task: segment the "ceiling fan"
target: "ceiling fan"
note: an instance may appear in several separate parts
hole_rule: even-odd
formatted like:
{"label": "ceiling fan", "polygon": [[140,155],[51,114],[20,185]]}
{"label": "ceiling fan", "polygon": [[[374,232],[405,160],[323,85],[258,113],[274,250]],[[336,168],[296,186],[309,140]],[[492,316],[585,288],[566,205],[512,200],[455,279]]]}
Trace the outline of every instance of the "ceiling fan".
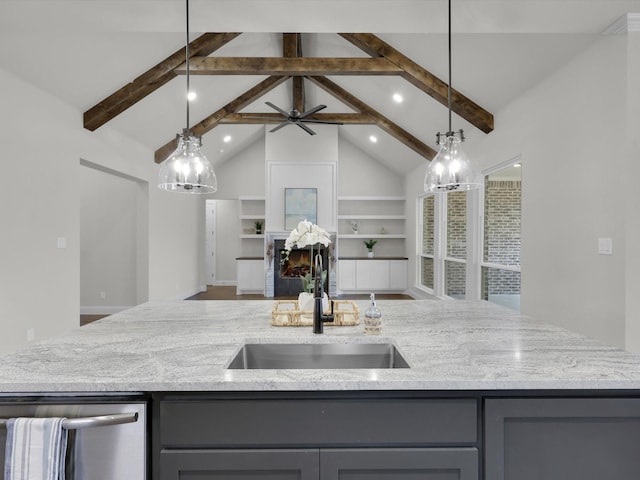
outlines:
{"label": "ceiling fan", "polygon": [[319,105],[309,110],[308,110],[301,113],[294,107],[289,113],[270,102],[264,102],[269,106],[277,111],[286,118],[281,124],[270,130],[270,132],[274,132],[290,124],[293,124],[298,126],[311,135],[315,135],[315,132],[305,124],[309,123],[318,124],[325,124],[344,125],[340,122],[327,120],[321,120],[307,119],[307,117],[327,107],[324,105]]}

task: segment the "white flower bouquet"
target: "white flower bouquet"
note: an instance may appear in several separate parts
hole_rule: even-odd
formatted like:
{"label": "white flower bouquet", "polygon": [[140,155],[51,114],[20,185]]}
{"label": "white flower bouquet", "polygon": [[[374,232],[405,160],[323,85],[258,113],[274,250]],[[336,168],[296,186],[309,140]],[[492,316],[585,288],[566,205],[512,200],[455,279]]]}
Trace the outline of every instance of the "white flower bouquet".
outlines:
{"label": "white flower bouquet", "polygon": [[289,236],[285,242],[285,249],[288,253],[294,248],[303,248],[309,246],[314,246],[318,244],[328,247],[331,242],[330,236],[326,231],[314,224],[306,220],[299,222],[296,228],[292,230]]}
{"label": "white flower bouquet", "polygon": [[[283,263],[287,261],[290,253],[293,248],[302,248],[309,247],[310,251],[310,261],[311,263],[309,273],[305,276],[301,276],[304,291],[298,296],[299,308],[304,311],[313,309],[313,297],[310,292],[313,288],[313,250],[315,246],[322,245],[327,248],[331,243],[330,236],[326,231],[314,224],[304,219],[293,229],[285,242],[285,254],[282,260]],[[323,294],[323,310],[328,309],[328,298],[326,293]],[[327,272],[325,270],[321,273],[323,282],[325,280]]]}

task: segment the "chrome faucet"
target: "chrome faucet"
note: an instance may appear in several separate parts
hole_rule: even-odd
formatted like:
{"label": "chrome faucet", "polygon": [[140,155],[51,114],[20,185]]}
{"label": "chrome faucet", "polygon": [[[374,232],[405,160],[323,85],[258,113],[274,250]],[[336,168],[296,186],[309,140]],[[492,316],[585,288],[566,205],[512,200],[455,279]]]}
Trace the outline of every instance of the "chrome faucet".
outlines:
{"label": "chrome faucet", "polygon": [[334,304],[332,299],[331,302],[331,311],[329,315],[323,315],[323,302],[324,292],[322,276],[323,268],[323,263],[321,255],[317,254],[315,258],[315,262],[314,266],[315,270],[314,291],[313,329],[314,334],[323,334],[323,322],[330,322],[334,320]]}

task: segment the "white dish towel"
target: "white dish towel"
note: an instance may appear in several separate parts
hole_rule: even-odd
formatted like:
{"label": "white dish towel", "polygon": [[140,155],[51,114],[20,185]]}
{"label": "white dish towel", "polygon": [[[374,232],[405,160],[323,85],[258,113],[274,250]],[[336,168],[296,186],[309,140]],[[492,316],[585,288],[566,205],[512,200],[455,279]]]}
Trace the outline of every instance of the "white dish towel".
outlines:
{"label": "white dish towel", "polygon": [[65,480],[65,457],[67,442],[67,430],[62,427],[63,418],[14,418],[7,421],[7,434],[4,475],[4,480]]}

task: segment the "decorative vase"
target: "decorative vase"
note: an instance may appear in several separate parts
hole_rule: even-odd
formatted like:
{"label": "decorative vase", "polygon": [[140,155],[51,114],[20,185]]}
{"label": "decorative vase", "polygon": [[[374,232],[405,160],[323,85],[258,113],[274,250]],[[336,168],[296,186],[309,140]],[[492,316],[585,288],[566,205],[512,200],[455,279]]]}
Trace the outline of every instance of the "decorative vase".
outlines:
{"label": "decorative vase", "polygon": [[374,258],[374,254],[372,250],[369,250],[367,254],[367,257],[370,258]]}
{"label": "decorative vase", "polygon": [[[298,297],[298,305],[300,310],[303,311],[312,312],[314,309],[314,298],[312,293],[306,292],[301,292]],[[323,312],[328,311],[329,307],[329,303],[327,294],[323,292],[322,304],[323,308]]]}

